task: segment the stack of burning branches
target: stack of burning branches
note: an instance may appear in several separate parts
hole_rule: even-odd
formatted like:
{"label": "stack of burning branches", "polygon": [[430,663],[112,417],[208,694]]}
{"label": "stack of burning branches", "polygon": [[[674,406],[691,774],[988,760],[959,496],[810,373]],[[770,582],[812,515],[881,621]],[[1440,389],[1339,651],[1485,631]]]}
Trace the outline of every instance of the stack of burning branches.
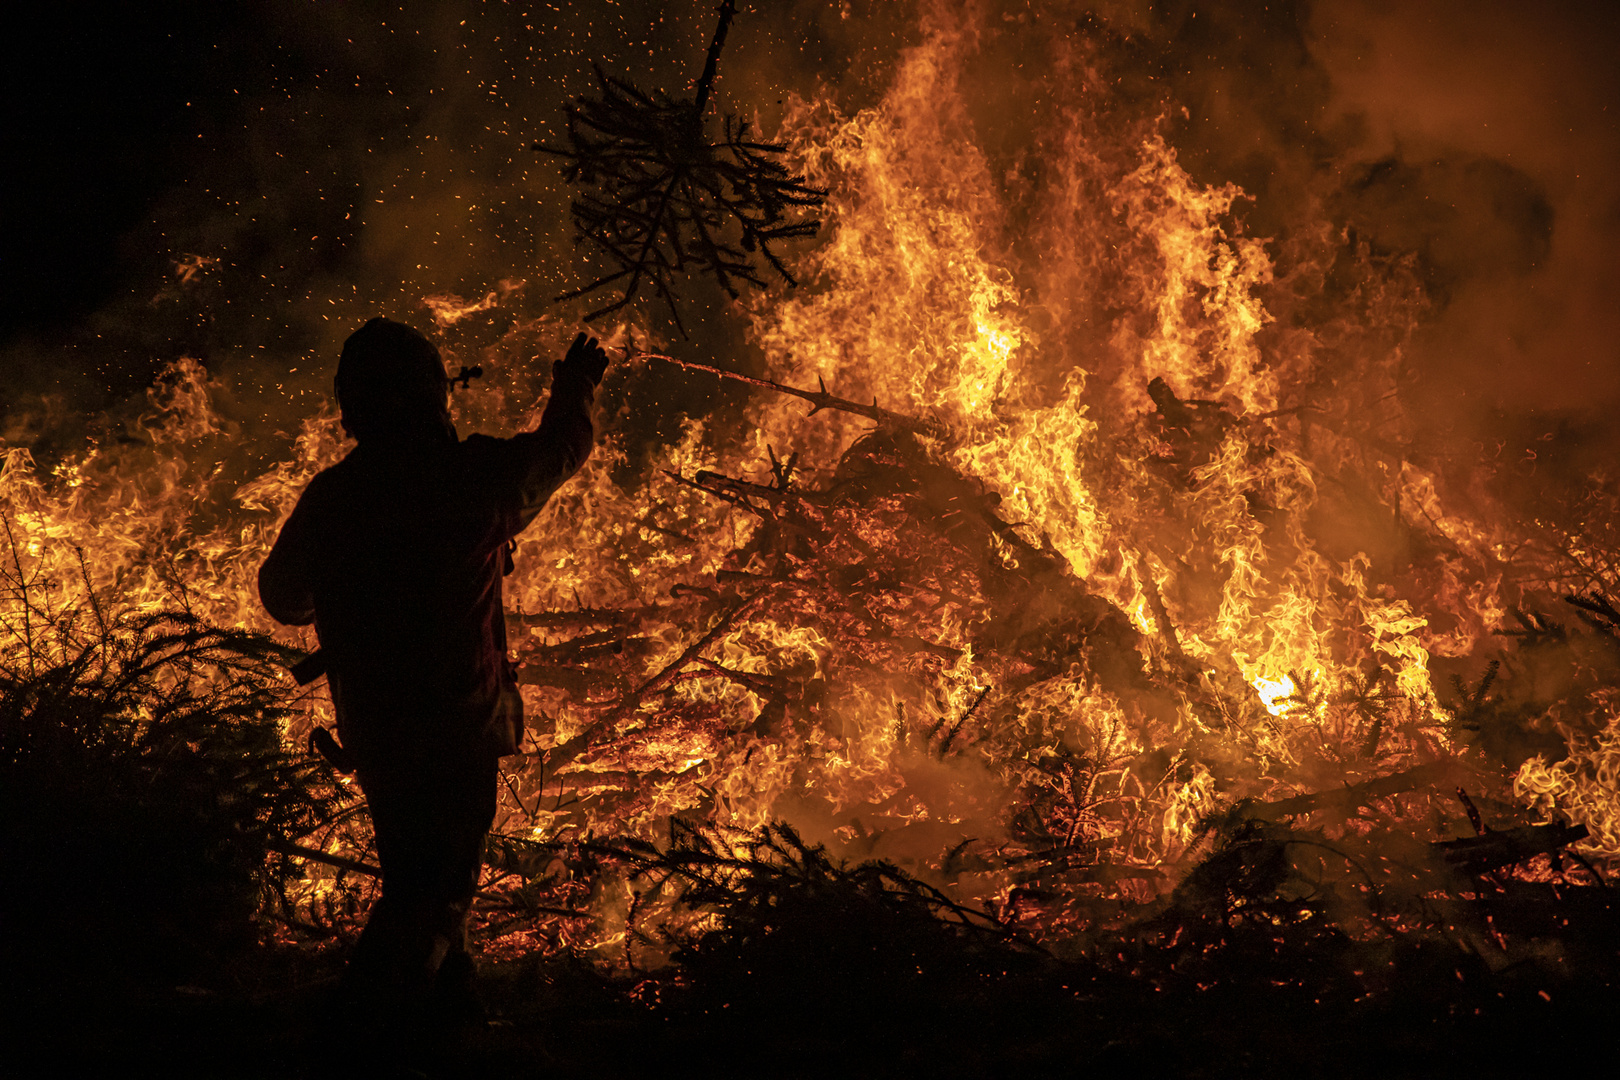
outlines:
{"label": "stack of burning branches", "polygon": [[[905,866],[876,887],[914,894],[920,874],[954,910],[942,916],[1047,943],[1116,940],[1125,930],[1168,946],[1238,927],[1296,925],[1371,936],[1424,927],[1488,939],[1493,895],[1512,891],[1527,934],[1544,933],[1556,888],[1604,887],[1603,873],[1567,848],[1587,836],[1586,826],[1533,821],[1505,790],[1499,762],[1470,745],[1469,731],[1506,721],[1492,686],[1459,687],[1449,732],[1421,730],[1423,710],[1397,690],[1394,675],[1373,666],[1332,695],[1298,672],[1288,693],[1262,704],[1235,672],[1200,670],[1180,645],[1165,602],[1150,587],[1151,633],[1086,585],[1044,537],[1002,516],[997,496],[947,462],[950,433],[938,424],[832,395],[706,369],[873,421],[822,483],[808,484],[795,459],[770,457],[768,474],[668,473],[669,510],[639,524],[679,544],[696,516],[723,509],[753,525],[716,571],[687,580],[654,605],[554,610],[511,616],[521,681],[562,704],[576,721],[507,776],[511,812],[491,843],[502,929],[559,945],[587,940],[609,909],[628,920],[629,936],[724,925],[727,887],[746,892],[761,874],[775,882],[805,858],[768,841],[769,816],[786,815],[855,865]],[[1178,484],[1240,421],[1154,385],[1142,443],[1163,449],[1153,465],[1166,484]],[[1306,715],[1344,779],[1314,791],[1242,752],[1288,709]],[[655,831],[670,828],[668,845],[598,839],[621,830]],[[695,843],[715,861],[700,881],[690,871]],[[1189,725],[1189,712],[1218,718],[1219,729]],[[660,903],[643,902],[649,881],[662,882]],[[1454,837],[1450,823],[1466,815],[1471,835]]]}
{"label": "stack of burning branches", "polygon": [[[1605,896],[1603,862],[1582,857],[1610,826],[1595,807],[1582,825],[1525,811],[1526,801],[1550,807],[1606,760],[1600,720],[1620,681],[1620,615],[1595,591],[1573,597],[1574,621],[1526,610],[1498,665],[1455,687],[1443,715],[1403,691],[1395,674],[1369,664],[1332,686],[1303,669],[1265,700],[1236,669],[1199,659],[1172,614],[1189,606],[1144,572],[1136,611],[1077,574],[1039,531],[1010,518],[994,492],[952,462],[954,433],[939,423],[813,389],[742,380],[873,425],[827,470],[771,456],[758,474],[686,468],[661,477],[663,496],[634,526],[663,550],[706,552],[665,594],[618,606],[573,605],[512,615],[520,681],[539,704],[533,749],[505,772],[506,813],[492,844],[483,905],[487,942],[553,948],[724,923],[727,889],[790,889],[810,880],[958,923],[973,940],[1016,931],[1027,942],[1117,941],[1126,930],[1169,943],[1280,921],[1376,935],[1410,927],[1463,927],[1482,943],[1514,913],[1533,943],[1549,911],[1566,918],[1572,896]],[[178,758],[211,753],[220,732],[255,730],[259,742],[223,748],[212,781],[264,766],[276,814],[241,802],[255,850],[270,853],[272,910],[283,924],[321,935],[363,910],[372,871],[360,805],[326,772],[300,767],[261,737],[287,717],[268,641],[214,632],[191,614],[133,616],[107,587],[40,578],[54,542],[35,534],[51,508],[8,496],[17,533],[9,548],[5,767],[42,763],[41,725],[74,730],[73,753],[179,776],[140,747],[175,744]],[[1270,427],[1155,384],[1119,455],[1144,464],[1137,482],[1164,506],[1164,530],[1135,554],[1138,566],[1178,559],[1176,506],[1219,453],[1266,459]],[[693,539],[725,514],[743,523],[721,557]],[[1549,763],[1528,791],[1510,791],[1512,770],[1539,753]],[[1266,760],[1282,728],[1298,761]],[[760,832],[787,820],[805,839]],[[1273,513],[1257,494],[1249,512]]]}

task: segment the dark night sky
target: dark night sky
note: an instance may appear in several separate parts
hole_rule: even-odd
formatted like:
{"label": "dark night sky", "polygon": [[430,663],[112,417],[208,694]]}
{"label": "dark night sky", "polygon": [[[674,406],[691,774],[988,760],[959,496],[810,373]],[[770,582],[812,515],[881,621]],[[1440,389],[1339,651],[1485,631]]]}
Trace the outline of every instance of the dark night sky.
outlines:
{"label": "dark night sky", "polygon": [[[0,312],[0,333],[68,327],[106,301],[131,262],[118,240],[140,225],[151,204],[173,180],[173,170],[187,155],[205,109],[217,113],[216,99],[230,90],[234,62],[251,62],[251,52],[225,6],[193,7],[185,19],[178,5],[90,5],[69,3],[57,8],[54,17],[28,34],[7,34],[3,68],[12,166],[5,171],[6,247],[0,269],[8,302]],[[215,41],[228,41],[231,60],[209,56]]]}
{"label": "dark night sky", "polygon": [[[647,85],[682,90],[698,71],[713,19],[712,2],[322,4],[300,0],[186,4],[53,4],[46,24],[6,37],[3,73],[11,163],[5,174],[0,345],[10,377],[0,408],[9,442],[46,438],[76,411],[104,409],[137,394],[163,359],[195,354],[239,394],[242,413],[307,412],[326,384],[324,364],[348,329],[376,310],[411,312],[428,292],[480,295],[503,278],[526,278],[532,304],[577,281],[556,169],[525,148],[556,135],[563,97],[584,87],[592,60]],[[1254,221],[1282,220],[1304,200],[1326,198],[1383,244],[1422,252],[1446,299],[1428,341],[1436,371],[1502,387],[1498,398],[1556,410],[1620,403],[1620,183],[1619,21],[1613,5],[1360,0],[1262,5],[1098,3],[1103,20],[1130,33],[1188,113],[1170,132],[1200,180],[1236,180],[1259,197]],[[721,105],[773,119],[783,96],[829,86],[847,111],[875,100],[889,62],[914,35],[909,2],[742,4],[722,68]],[[702,350],[736,346],[736,329],[720,314],[696,331]],[[1073,5],[1034,4],[1050,33],[1080,24]],[[173,266],[189,254],[216,259],[191,285],[178,286]]]}
{"label": "dark night sky", "polygon": [[[592,58],[679,89],[683,68],[700,64],[711,18],[707,6],[599,3],[560,13],[544,4],[320,4],[273,1],[224,5],[67,4],[55,8],[53,24],[28,37],[8,36],[5,68],[14,164],[7,172],[2,339],[58,334],[80,326],[130,288],[157,287],[153,272],[190,249],[260,272],[280,271],[288,288],[322,275],[375,276],[389,259],[361,242],[395,200],[420,201],[450,188],[515,187],[512,173],[525,173],[537,217],[557,219],[553,169],[527,150],[529,142],[553,136],[563,95],[582,86]],[[449,288],[464,277],[440,265],[431,284]],[[744,49],[757,18],[737,35]],[[523,223],[527,233],[545,229],[542,221]]]}
{"label": "dark night sky", "polygon": [[[66,5],[32,38],[9,37],[5,67],[14,153],[6,182],[0,346],[12,376],[0,403],[7,442],[60,443],[84,431],[71,417],[135,400],[163,361],[198,356],[235,396],[226,409],[286,429],[326,391],[330,358],[349,329],[378,311],[426,322],[421,297],[446,292],[477,297],[507,279],[526,279],[529,314],[579,315],[546,300],[582,280],[566,220],[567,199],[554,162],[531,151],[531,143],[557,139],[564,98],[587,87],[593,60],[650,88],[684,91],[700,70],[715,18],[713,4],[602,0],[586,5],[461,2],[418,4],[261,0],[227,5]],[[744,3],[728,44],[717,101],[722,108],[769,114],[787,92],[812,93],[821,70],[881,71],[868,52],[895,52],[894,40],[863,32],[857,41],[836,5],[775,6],[769,19]],[[730,321],[698,318],[697,337],[711,350],[736,338]],[[175,265],[193,254],[214,260],[188,283],[176,280]],[[729,93],[740,84],[751,90],[745,103]]]}

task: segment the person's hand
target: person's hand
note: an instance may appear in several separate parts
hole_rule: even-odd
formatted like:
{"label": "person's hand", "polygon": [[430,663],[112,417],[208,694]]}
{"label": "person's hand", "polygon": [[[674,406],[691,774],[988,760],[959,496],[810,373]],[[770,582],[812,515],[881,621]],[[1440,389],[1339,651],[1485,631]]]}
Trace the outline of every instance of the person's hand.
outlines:
{"label": "person's hand", "polygon": [[554,381],[573,380],[586,380],[593,386],[600,384],[609,362],[607,354],[595,338],[581,332],[574,340],[563,359],[553,364]]}

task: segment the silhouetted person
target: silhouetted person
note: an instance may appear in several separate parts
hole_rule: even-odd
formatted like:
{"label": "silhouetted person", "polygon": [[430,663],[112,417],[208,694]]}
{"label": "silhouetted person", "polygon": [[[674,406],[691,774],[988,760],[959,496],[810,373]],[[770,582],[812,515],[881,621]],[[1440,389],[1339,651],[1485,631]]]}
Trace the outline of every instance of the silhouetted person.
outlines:
{"label": "silhouetted person", "polygon": [[281,623],[316,625],[343,744],[371,809],[383,890],[352,957],[345,983],[350,1000],[377,1020],[408,1020],[433,995],[449,1007],[472,1007],[472,963],[466,952],[465,918],[479,878],[484,839],[496,809],[497,758],[517,752],[523,729],[522,705],[507,657],[501,590],[510,542],[531,522],[551,494],[580,467],[592,448],[591,402],[608,361],[596,341],[581,334],[554,370],[550,399],[536,430],[505,439],[475,434],[459,441],[449,416],[447,375],[436,347],[409,326],[378,317],[354,333],[344,345],[334,384],[344,427],[359,443],[342,461],[317,475],[305,489],[259,573],[264,608]]}

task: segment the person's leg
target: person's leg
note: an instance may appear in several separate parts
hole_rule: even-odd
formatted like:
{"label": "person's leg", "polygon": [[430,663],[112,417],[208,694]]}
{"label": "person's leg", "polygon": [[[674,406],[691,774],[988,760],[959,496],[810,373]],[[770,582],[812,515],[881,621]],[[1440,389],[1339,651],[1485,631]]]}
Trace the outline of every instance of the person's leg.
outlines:
{"label": "person's leg", "polygon": [[443,1019],[466,1020],[483,1015],[474,990],[476,967],[467,950],[466,919],[481,875],[485,839],[495,816],[497,765],[493,757],[466,761],[442,774],[444,784],[441,805],[444,809],[442,841],[442,886],[438,892],[434,930],[435,948],[443,950],[432,992],[431,1006]]}
{"label": "person's leg", "polygon": [[358,774],[373,824],[378,860],[382,871],[381,894],[373,906],[366,925],[352,955],[344,978],[356,997],[372,1001],[381,1009],[393,1009],[420,997],[433,978],[430,964],[431,942],[426,930],[434,889],[431,792],[415,771],[392,763],[385,767],[364,768]]}
{"label": "person's leg", "polygon": [[495,812],[496,762],[491,758],[460,760],[444,754],[431,763],[412,768],[361,771],[360,779],[372,813],[379,860],[383,871],[382,890],[350,963],[349,980],[358,993],[370,990],[405,1007],[423,1002],[447,958],[446,993],[468,996],[471,991],[472,963],[466,952],[465,922],[481,873],[484,841]]}

